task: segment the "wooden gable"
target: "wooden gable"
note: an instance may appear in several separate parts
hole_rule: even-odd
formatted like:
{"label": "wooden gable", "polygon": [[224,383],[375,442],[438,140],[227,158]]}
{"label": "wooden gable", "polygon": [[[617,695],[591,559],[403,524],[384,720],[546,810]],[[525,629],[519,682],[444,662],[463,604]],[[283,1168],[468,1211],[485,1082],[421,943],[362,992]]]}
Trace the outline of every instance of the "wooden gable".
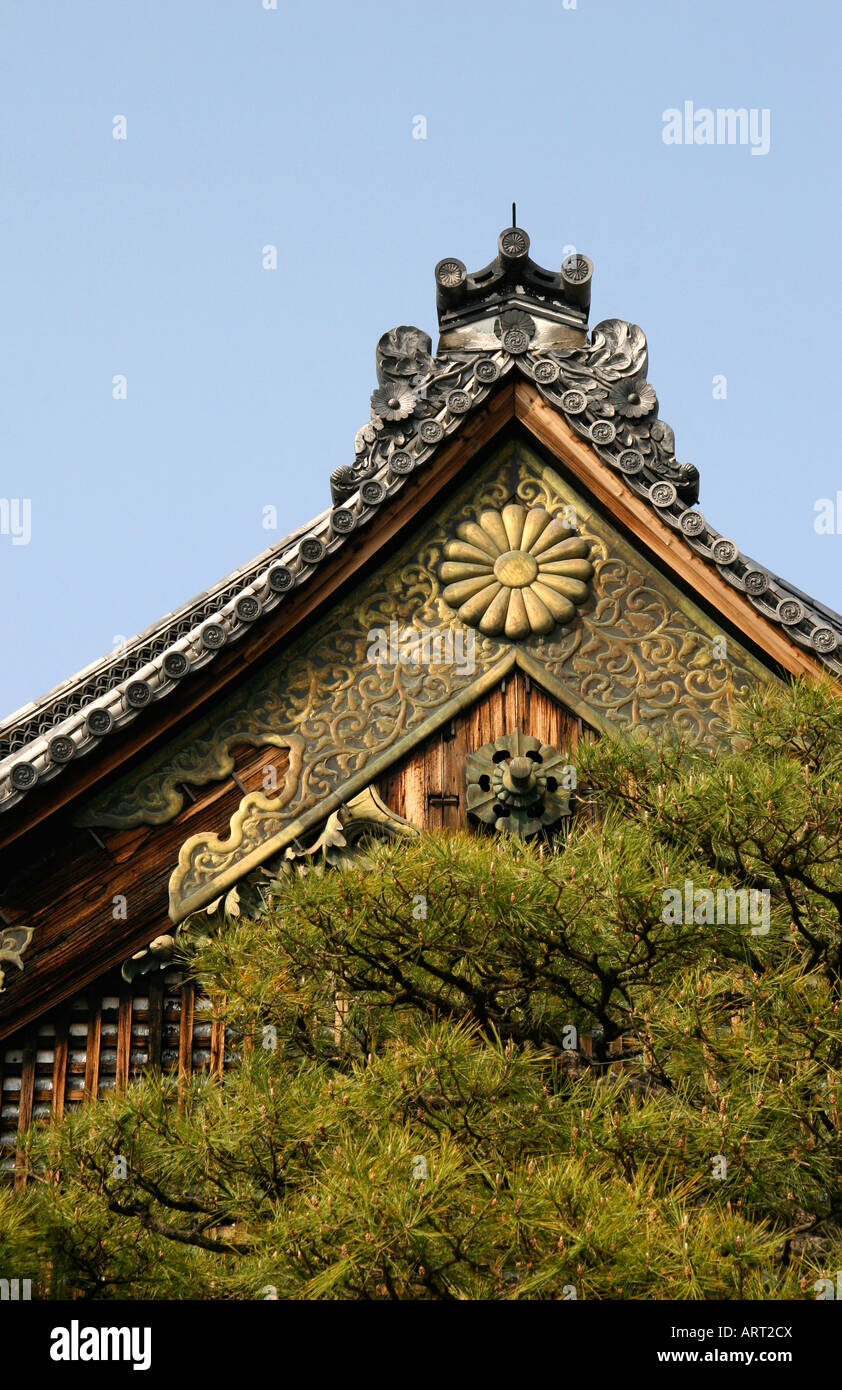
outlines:
{"label": "wooden gable", "polygon": [[[4,973],[0,1004],[0,1141],[40,1109],[60,1106],[149,1065],[223,1065],[224,1047],[181,982],[162,970],[127,981],[120,965],[273,858],[311,844],[331,814],[371,788],[393,812],[420,826],[466,824],[465,762],[476,749],[519,729],[575,762],[578,739],[606,730],[670,731],[711,746],[728,737],[735,699],[755,683],[839,668],[842,620],[746,559],[695,507],[698,474],[675,460],[671,431],[658,418],[640,330],[610,319],[586,339],[581,257],[565,276],[539,273],[505,233],[491,275],[466,276],[455,261],[437,267],[442,344],[435,359],[419,330],[398,328],[380,340],[372,422],[358,434],[356,462],[333,475],[333,506],[318,519],[136,640],[131,661],[98,665],[0,727],[0,968]],[[534,532],[551,524],[575,538],[570,601],[548,630],[524,621],[504,629],[453,596],[465,535],[493,534],[517,512]],[[546,592],[560,575],[514,545],[514,587]],[[466,585],[482,591],[484,562],[476,557]],[[489,590],[500,590],[499,572],[492,544]]]}

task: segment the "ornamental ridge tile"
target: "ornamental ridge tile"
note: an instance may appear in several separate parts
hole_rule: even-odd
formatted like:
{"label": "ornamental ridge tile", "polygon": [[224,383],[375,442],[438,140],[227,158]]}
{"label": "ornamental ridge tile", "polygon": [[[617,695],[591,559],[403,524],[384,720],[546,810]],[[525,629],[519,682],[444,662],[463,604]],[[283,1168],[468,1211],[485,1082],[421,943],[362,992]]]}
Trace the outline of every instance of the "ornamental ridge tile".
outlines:
{"label": "ornamental ridge tile", "polygon": [[144,708],[170,695],[191,673],[208,665],[222,648],[235,642],[299,588],[401,489],[412,474],[427,465],[506,378],[527,379],[597,456],[705,561],[773,623],[837,675],[842,674],[842,617],[743,554],[735,542],[716,531],[698,509],[699,470],[676,459],[673,430],[659,418],[657,395],[647,379],[647,343],[639,326],[612,318],[587,331],[593,264],[578,252],[565,259],[558,273],[546,271],[529,258],[529,238],[522,228],[509,227],[499,235],[497,258],[481,271],[469,274],[461,261],[446,257],[435,268],[440,339],[436,355],[426,332],[402,324],[380,337],[376,355],[378,385],[371,399],[371,417],[356,434],[354,460],[330,475],[333,506],[135,637],[126,647],[94,662],[38,700],[0,721],[0,812],[16,806],[29,790],[58,776],[69,763],[100,748],[111,732],[134,721]]}

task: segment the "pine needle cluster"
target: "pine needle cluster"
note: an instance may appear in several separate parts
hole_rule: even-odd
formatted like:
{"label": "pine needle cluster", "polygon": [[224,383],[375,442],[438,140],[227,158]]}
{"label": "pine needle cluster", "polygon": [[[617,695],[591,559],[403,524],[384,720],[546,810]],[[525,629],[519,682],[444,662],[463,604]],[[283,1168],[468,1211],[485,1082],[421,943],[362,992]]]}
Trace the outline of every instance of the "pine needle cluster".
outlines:
{"label": "pine needle cluster", "polygon": [[[184,962],[223,1020],[238,1064],[221,1080],[146,1078],[121,1095],[91,1103],[25,1138],[30,1178],[25,1195],[0,1192],[0,1252],[44,1297],[223,1299],[755,1299],[816,1298],[817,1281],[842,1271],[840,1064],[842,1060],[842,705],[827,685],[802,684],[758,693],[741,711],[738,740],[718,756],[680,744],[603,738],[583,752],[579,772],[581,813],[562,847],[459,832],[370,845],[344,869],[315,864],[269,883],[259,912],[232,920],[188,950]],[[694,906],[719,901],[764,903],[763,918]],[[675,889],[684,911],[664,910]]]}

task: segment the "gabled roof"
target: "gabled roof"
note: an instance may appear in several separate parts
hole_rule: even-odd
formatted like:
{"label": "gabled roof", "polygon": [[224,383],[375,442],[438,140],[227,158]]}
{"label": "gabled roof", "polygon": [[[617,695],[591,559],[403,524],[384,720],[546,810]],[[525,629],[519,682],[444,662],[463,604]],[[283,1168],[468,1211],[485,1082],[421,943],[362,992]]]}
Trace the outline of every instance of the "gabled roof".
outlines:
{"label": "gabled roof", "polygon": [[148,629],[117,653],[111,653],[0,723],[0,811],[12,810],[33,787],[55,779],[75,760],[93,755],[151,704],[174,697],[178,688],[302,588],[377,515],[417,471],[428,468],[442,449],[505,383],[526,379],[567,425],[647,507],[766,619],[835,674],[842,674],[842,617],[743,554],[735,542],[716,531],[697,508],[699,476],[695,466],[676,460],[673,430],[659,418],[657,395],[647,380],[647,345],[640,327],[608,318],[586,334],[593,264],[581,254],[568,257],[558,274],[544,270],[529,258],[529,236],[515,226],[500,234],[496,259],[473,275],[454,257],[439,262],[435,269],[440,339],[435,357],[428,334],[405,325],[384,334],[377,346],[377,387],[371,398],[371,419],[356,433],[354,461],[335,470],[331,478],[332,507]]}

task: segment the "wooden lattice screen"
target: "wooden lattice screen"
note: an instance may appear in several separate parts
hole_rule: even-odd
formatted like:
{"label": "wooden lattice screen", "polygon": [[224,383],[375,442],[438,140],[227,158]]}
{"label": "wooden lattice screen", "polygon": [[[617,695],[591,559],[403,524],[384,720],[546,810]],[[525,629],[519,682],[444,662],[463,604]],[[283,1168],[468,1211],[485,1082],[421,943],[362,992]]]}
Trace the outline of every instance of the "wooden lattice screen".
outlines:
{"label": "wooden lattice screen", "polygon": [[0,1043],[0,1178],[22,1182],[17,1134],[39,1119],[62,1115],[67,1107],[80,1104],[86,1095],[102,1096],[115,1088],[122,1088],[149,1067],[186,1076],[205,1068],[216,1074],[237,1060],[225,1047],[224,1026],[213,1018],[210,1001],[199,996],[194,983],[184,981],[177,971],[140,977],[129,986],[117,970],[27,1028]]}
{"label": "wooden lattice screen", "polygon": [[[143,976],[128,986],[116,970],[0,1043],[0,1178],[23,1182],[17,1134],[38,1119],[62,1115],[66,1107],[81,1103],[86,1094],[102,1096],[115,1087],[123,1087],[148,1067],[182,1075],[208,1068],[216,1074],[236,1063],[236,1054],[226,1050],[223,1026],[213,1020],[211,1005],[174,971]],[[422,828],[454,828],[468,824],[464,779],[465,755],[503,732],[521,729],[560,749],[574,762],[579,739],[593,737],[593,731],[518,671],[422,743],[378,780],[377,789],[390,808]],[[258,786],[258,752],[247,747],[249,761],[230,796],[238,797]],[[138,835],[132,830],[108,838],[109,849],[126,855],[122,837]],[[175,824],[203,809],[198,801],[186,808]],[[225,809],[224,825],[237,804],[233,799]],[[65,878],[68,869],[63,859],[58,869]],[[157,923],[150,935],[160,933],[165,924]]]}

